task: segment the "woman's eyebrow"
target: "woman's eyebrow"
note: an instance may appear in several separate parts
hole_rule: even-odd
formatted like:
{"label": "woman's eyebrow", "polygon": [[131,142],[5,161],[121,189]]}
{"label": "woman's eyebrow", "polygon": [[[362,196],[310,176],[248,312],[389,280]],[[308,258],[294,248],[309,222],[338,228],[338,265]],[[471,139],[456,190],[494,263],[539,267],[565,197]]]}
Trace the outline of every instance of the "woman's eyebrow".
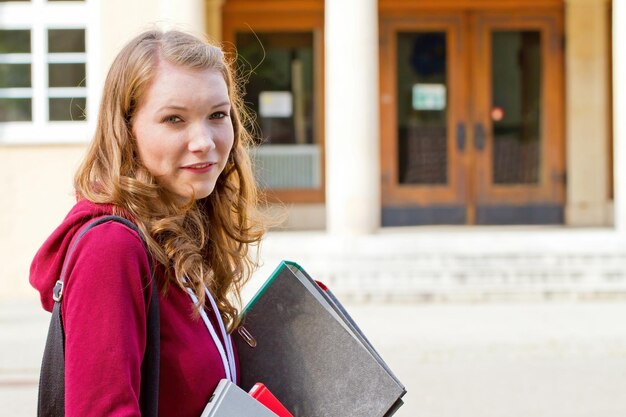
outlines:
{"label": "woman's eyebrow", "polygon": [[158,111],[167,110],[187,110],[187,107],[186,107],[182,105],[171,104],[167,104],[159,108]]}
{"label": "woman's eyebrow", "polygon": [[213,106],[214,108],[226,106],[230,106],[231,105],[230,101],[226,101],[222,102]]}
{"label": "woman's eyebrow", "polygon": [[[189,108],[183,105],[171,104],[167,104],[157,109],[157,113],[166,110],[176,110],[185,111]],[[223,107],[231,105],[231,101],[227,100],[211,106],[212,109],[217,108]]]}

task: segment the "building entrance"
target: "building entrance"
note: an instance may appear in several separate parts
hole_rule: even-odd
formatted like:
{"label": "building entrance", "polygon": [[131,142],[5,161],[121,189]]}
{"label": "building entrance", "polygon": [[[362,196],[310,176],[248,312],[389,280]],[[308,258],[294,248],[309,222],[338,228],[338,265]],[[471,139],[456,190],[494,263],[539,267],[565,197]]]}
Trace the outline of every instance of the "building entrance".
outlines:
{"label": "building entrance", "polygon": [[563,47],[562,10],[515,12],[474,10],[470,11],[420,12],[414,16],[381,14],[380,30],[382,222],[384,226],[432,224],[562,224],[565,191],[563,112]]}

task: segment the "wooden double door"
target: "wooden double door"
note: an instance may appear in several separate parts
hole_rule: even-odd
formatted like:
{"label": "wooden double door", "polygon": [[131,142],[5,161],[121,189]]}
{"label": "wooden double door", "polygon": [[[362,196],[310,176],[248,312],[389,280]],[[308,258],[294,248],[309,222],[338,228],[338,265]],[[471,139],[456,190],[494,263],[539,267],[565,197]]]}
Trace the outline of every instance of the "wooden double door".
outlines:
{"label": "wooden double door", "polygon": [[562,224],[565,192],[563,92],[563,11],[519,12],[475,11],[418,13],[413,16],[380,16],[382,224],[387,226],[430,224]]}

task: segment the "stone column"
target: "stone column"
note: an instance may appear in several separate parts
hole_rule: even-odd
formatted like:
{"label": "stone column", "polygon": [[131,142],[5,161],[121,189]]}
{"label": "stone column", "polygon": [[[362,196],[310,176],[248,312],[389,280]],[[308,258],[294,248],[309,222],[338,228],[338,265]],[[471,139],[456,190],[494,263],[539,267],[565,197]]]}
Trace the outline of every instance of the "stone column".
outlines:
{"label": "stone column", "polygon": [[613,46],[613,100],[614,128],[613,146],[614,164],[614,221],[617,231],[626,237],[626,116],[626,4],[623,0],[613,1]]}
{"label": "stone column", "polygon": [[206,0],[206,32],[210,39],[217,42],[222,41],[222,7],[224,3],[224,0]]}
{"label": "stone column", "polygon": [[377,0],[325,0],[325,120],[326,202],[327,230],[330,234],[341,235],[364,234],[374,232],[380,225],[379,92],[378,65],[378,11]]}
{"label": "stone column", "polygon": [[609,63],[608,0],[567,0],[565,9],[566,57],[566,129],[567,191],[566,224],[576,226],[603,226],[611,223],[609,150],[610,121]]}

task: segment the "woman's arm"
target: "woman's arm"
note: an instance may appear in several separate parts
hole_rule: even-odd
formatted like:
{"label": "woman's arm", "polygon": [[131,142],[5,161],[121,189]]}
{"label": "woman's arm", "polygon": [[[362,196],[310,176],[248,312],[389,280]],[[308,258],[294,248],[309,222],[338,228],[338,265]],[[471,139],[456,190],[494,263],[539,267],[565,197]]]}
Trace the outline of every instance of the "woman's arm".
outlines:
{"label": "woman's arm", "polygon": [[80,416],[140,416],[139,401],[142,360],[146,344],[147,307],[151,291],[148,259],[140,237],[133,231],[120,223],[110,222],[101,225],[86,233],[80,240],[67,266],[62,309],[66,339],[65,344],[65,412],[67,417]]}

